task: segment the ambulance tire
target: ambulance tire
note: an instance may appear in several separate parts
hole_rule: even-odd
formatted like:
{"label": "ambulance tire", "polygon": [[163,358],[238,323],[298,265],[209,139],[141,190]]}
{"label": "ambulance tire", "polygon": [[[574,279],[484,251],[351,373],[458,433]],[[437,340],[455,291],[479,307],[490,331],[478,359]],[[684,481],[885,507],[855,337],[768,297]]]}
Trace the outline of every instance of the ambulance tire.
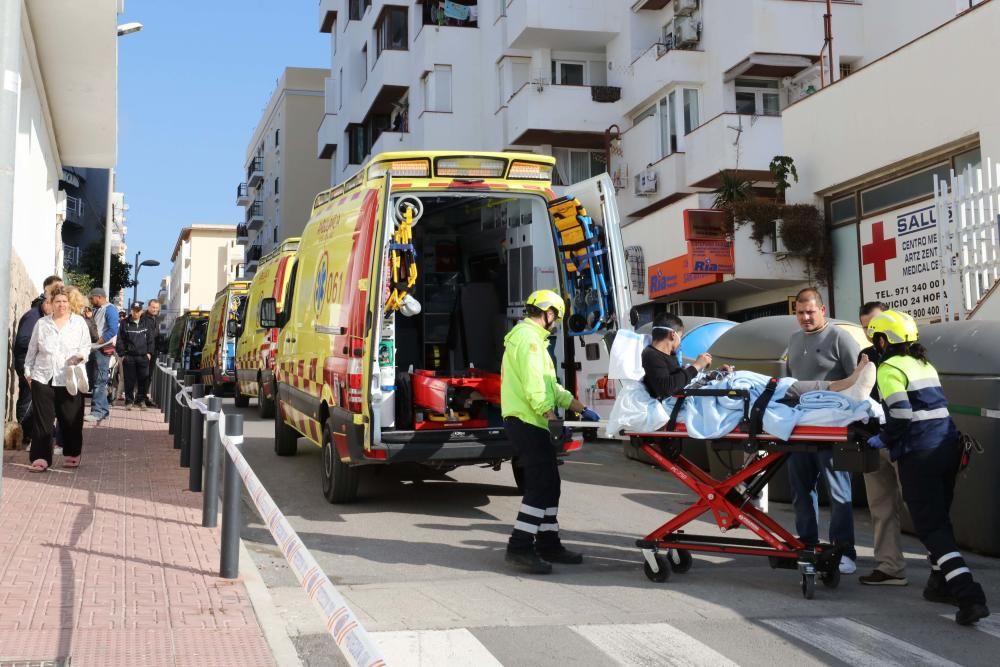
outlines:
{"label": "ambulance tire", "polygon": [[262,382],[258,382],[258,390],[257,394],[258,408],[258,413],[261,419],[269,419],[275,417],[274,401],[266,398]]}
{"label": "ambulance tire", "polygon": [[280,416],[276,416],[274,421],[275,427],[274,447],[276,455],[284,457],[295,456],[297,453],[297,444],[299,433],[295,430],[286,424]]}
{"label": "ambulance tire", "polygon": [[250,397],[242,394],[239,387],[239,383],[234,383],[234,403],[235,407],[240,408],[249,408]]}
{"label": "ambulance tire", "polygon": [[329,426],[325,425],[323,431],[322,466],[322,475],[323,493],[328,502],[335,504],[346,504],[355,501],[357,497],[360,475],[360,468],[349,466],[341,461],[332,440],[332,434]]}

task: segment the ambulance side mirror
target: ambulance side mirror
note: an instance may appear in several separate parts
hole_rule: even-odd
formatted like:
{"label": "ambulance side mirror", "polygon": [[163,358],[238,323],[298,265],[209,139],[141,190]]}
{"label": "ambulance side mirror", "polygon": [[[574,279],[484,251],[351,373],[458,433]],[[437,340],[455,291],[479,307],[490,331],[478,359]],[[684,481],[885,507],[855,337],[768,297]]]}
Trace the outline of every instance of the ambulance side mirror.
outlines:
{"label": "ambulance side mirror", "polygon": [[259,307],[259,322],[261,328],[274,328],[279,327],[284,323],[279,321],[276,300],[273,298],[263,298]]}

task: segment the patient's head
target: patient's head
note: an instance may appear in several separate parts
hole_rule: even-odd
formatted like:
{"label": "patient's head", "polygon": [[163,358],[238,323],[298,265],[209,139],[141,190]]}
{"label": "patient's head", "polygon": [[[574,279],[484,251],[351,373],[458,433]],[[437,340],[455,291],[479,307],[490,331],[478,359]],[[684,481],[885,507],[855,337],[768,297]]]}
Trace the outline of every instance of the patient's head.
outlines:
{"label": "patient's head", "polygon": [[682,334],[683,336],[684,326],[682,320],[676,315],[669,313],[661,313],[654,318],[652,330],[652,343],[655,348],[667,354],[672,354],[680,345]]}

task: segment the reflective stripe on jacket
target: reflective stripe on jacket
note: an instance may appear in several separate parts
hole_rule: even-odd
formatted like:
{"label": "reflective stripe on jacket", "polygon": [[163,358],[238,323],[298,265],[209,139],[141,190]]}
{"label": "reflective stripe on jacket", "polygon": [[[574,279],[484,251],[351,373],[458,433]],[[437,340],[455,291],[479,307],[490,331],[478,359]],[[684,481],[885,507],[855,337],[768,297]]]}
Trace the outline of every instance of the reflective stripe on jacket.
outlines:
{"label": "reflective stripe on jacket", "polygon": [[931,364],[922,362],[908,355],[897,355],[883,359],[877,370],[877,381],[886,414],[886,422],[880,436],[889,449],[894,461],[909,452],[930,449],[953,442],[958,436],[958,432],[950,416],[946,399],[936,370]]}
{"label": "reflective stripe on jacket", "polygon": [[513,328],[504,339],[505,348],[502,365],[501,406],[503,416],[516,418],[524,422],[548,430],[548,421],[545,414],[556,408],[567,408],[573,400],[572,394],[558,383],[553,361],[548,351],[549,332],[543,327],[529,319],[524,319]]}

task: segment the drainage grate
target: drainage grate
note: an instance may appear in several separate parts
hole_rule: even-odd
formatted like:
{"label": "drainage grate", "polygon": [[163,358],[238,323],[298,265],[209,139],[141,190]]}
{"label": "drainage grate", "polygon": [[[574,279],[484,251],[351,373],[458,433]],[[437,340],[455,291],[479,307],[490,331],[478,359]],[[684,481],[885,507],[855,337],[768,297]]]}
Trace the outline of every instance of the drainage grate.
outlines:
{"label": "drainage grate", "polygon": [[45,660],[12,660],[0,658],[0,667],[71,667],[71,660],[68,656],[64,658],[57,658]]}

